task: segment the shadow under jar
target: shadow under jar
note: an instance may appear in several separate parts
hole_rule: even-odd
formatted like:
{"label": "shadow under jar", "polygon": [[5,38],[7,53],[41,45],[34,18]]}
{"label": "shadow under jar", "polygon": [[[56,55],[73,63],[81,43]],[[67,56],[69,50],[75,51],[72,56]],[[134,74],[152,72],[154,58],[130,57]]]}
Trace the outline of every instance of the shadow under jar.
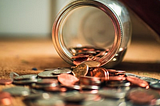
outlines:
{"label": "shadow under jar", "polygon": [[131,39],[131,23],[130,19],[129,14],[125,6],[120,2],[116,0],[69,0],[59,13],[54,22],[52,32],[52,38],[54,45],[55,48],[59,55],[67,62],[73,65],[77,65],[84,61],[92,60],[100,62],[101,66],[104,66],[108,68],[114,67],[116,65],[121,62],[126,52],[129,43]]}

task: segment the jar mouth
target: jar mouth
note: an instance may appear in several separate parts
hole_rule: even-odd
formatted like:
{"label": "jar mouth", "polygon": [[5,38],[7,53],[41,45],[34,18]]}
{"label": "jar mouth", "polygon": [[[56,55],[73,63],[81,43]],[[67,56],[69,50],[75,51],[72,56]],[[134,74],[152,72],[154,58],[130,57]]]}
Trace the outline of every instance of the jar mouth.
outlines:
{"label": "jar mouth", "polygon": [[58,16],[53,25],[52,34],[52,38],[54,45],[55,48],[57,52],[61,57],[62,58],[67,62],[71,64],[73,64],[73,58],[72,60],[73,55],[68,49],[65,44],[63,38],[63,28],[62,28],[64,23],[63,23],[68,14],[72,12],[72,10],[73,10],[80,7],[85,6],[89,6],[94,7],[102,11],[111,19],[114,29],[115,34],[114,36],[114,40],[112,45],[108,52],[107,53],[106,52],[104,56],[97,60],[98,61],[101,63],[101,67],[102,66],[109,62],[115,55],[118,52],[121,45],[122,37],[123,34],[121,22],[118,16],[115,12],[115,11],[110,8],[107,4],[103,4],[102,2],[94,1],[85,1],[78,0],[80,1],[76,1],[72,2],[63,8],[58,15]]}

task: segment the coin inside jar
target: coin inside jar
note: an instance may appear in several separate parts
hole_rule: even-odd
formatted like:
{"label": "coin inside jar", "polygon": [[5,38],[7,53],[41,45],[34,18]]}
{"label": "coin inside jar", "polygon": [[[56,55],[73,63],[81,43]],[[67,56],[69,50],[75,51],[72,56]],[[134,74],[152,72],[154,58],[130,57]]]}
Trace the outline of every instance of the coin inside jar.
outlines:
{"label": "coin inside jar", "polygon": [[84,61],[83,63],[87,64],[89,68],[90,67],[99,67],[101,65],[100,62],[91,60],[89,61]]}

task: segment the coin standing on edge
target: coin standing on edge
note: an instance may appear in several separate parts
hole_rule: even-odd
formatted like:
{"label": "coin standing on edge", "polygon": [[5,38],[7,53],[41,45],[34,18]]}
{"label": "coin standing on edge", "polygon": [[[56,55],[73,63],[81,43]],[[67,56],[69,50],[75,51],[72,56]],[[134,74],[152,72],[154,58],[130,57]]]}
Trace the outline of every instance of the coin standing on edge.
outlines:
{"label": "coin standing on edge", "polygon": [[74,71],[72,71],[74,76],[78,78],[81,76],[86,76],[88,72],[89,68],[88,65],[87,65],[83,63],[82,63],[78,65],[72,70]]}

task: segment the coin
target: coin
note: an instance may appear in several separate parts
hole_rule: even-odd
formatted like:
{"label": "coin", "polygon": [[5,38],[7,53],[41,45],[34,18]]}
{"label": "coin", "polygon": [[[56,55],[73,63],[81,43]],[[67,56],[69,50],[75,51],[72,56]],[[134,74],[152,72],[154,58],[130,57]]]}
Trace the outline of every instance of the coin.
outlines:
{"label": "coin", "polygon": [[96,85],[80,85],[83,90],[96,90],[100,89],[100,87]]}
{"label": "coin", "polygon": [[156,89],[160,89],[160,83],[159,82],[157,83],[150,84],[150,87]]}
{"label": "coin", "polygon": [[38,79],[33,79],[35,80],[14,80],[13,83],[16,84],[23,84],[21,85],[26,84],[30,84],[38,81],[36,80]]}
{"label": "coin", "polygon": [[98,77],[85,76],[81,76],[80,79],[80,84],[83,85],[100,85],[102,83],[100,78]]}
{"label": "coin", "polygon": [[35,74],[26,74],[28,75],[23,75],[15,77],[14,76],[14,80],[33,80],[37,78],[37,75]]}
{"label": "coin", "polygon": [[108,81],[106,82],[106,86],[111,87],[129,87],[131,85],[130,82],[129,82],[125,80],[121,81]]}
{"label": "coin", "polygon": [[89,66],[87,67],[98,67],[102,64],[100,62],[91,60],[90,61],[86,61],[82,62],[86,64],[87,65]]}
{"label": "coin", "polygon": [[0,92],[0,105],[5,105],[3,106],[10,105],[12,104],[12,95],[11,97],[10,93],[6,92]]}
{"label": "coin", "polygon": [[17,86],[14,87],[6,88],[1,91],[5,92],[9,92],[12,96],[26,96],[30,94],[30,89],[25,87]]}
{"label": "coin", "polygon": [[148,103],[148,105],[153,101],[151,100],[156,99],[155,94],[154,96],[154,92],[144,89],[134,89],[130,90],[128,94],[127,95],[127,96],[130,100],[132,103],[137,104],[145,105],[146,104],[147,105]]}
{"label": "coin", "polygon": [[107,70],[106,72],[106,69],[101,67],[97,67],[93,69],[90,74],[91,74],[92,77],[97,77],[101,78],[102,81],[110,79],[109,78],[109,74]]}
{"label": "coin", "polygon": [[116,81],[121,81],[126,80],[126,77],[120,75],[118,76],[109,76],[109,80]]}
{"label": "coin", "polygon": [[123,91],[115,89],[102,89],[98,91],[98,94],[104,97],[114,98],[119,99],[125,98],[126,94],[126,91]]}
{"label": "coin", "polygon": [[10,79],[0,79],[0,84],[5,85],[7,85],[12,84],[12,80]]}
{"label": "coin", "polygon": [[140,87],[149,88],[149,84],[145,81],[136,77],[132,76],[127,76],[126,79],[132,83],[132,84],[140,86]]}
{"label": "coin", "polygon": [[89,68],[88,65],[87,65],[83,63],[82,63],[78,65],[72,70],[74,71],[72,71],[74,76],[78,78],[81,76],[86,76],[88,72]]}
{"label": "coin", "polygon": [[63,85],[69,85],[67,86],[72,85],[73,85],[80,80],[74,76],[70,74],[60,74],[58,77],[58,81]]}
{"label": "coin", "polygon": [[56,68],[58,69],[54,69],[52,73],[54,75],[58,75],[64,73],[71,73],[71,69],[67,68]]}
{"label": "coin", "polygon": [[53,69],[52,71],[45,71],[38,73],[38,77],[43,78],[57,78],[58,75],[54,75],[53,73]]}

